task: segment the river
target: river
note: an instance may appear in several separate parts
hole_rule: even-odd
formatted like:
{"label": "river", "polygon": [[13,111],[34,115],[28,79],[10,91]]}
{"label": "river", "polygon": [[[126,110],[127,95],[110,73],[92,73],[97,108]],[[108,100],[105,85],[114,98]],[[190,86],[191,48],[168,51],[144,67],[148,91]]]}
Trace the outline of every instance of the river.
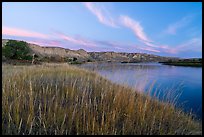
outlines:
{"label": "river", "polygon": [[[184,111],[188,112],[192,111],[198,119],[202,119],[202,68],[193,67],[171,66],[167,65],[163,65],[159,63],[88,63],[86,64],[82,64],[81,67],[98,72],[99,74],[115,83],[124,84],[131,87],[135,89],[139,92],[150,92],[151,97],[156,95],[158,99],[163,100],[172,100],[178,98],[176,101],[176,106],[181,107]],[[165,94],[170,94],[170,96]]]}

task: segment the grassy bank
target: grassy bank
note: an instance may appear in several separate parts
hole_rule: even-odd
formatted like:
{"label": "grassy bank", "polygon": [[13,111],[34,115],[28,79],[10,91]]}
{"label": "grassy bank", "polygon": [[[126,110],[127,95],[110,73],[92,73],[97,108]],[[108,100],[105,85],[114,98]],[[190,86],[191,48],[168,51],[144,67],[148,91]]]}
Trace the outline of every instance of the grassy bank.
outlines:
{"label": "grassy bank", "polygon": [[202,59],[200,58],[194,58],[190,59],[184,59],[174,60],[170,60],[166,62],[159,62],[165,65],[181,66],[185,66],[196,67],[202,67]]}
{"label": "grassy bank", "polygon": [[2,78],[2,133],[5,134],[139,134],[137,135],[146,134],[150,135],[154,134],[158,135],[163,134],[200,134],[202,133],[200,124],[194,120],[190,114],[184,114],[181,110],[177,110],[169,103],[163,103],[152,99],[148,96],[138,93],[132,89],[121,85],[114,84],[95,73],[72,66],[64,64],[60,65],[52,64],[43,64],[45,65],[25,66],[21,66],[3,65]]}
{"label": "grassy bank", "polygon": [[167,65],[180,66],[185,66],[198,67],[202,67],[202,63],[186,62],[165,62],[162,64]]}

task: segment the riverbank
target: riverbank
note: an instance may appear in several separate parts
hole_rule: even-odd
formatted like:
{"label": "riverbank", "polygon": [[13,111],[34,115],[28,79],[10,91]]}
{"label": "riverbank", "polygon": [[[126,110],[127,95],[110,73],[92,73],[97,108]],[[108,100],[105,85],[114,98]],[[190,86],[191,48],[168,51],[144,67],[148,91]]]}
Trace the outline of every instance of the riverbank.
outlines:
{"label": "riverbank", "polygon": [[181,66],[185,66],[196,67],[202,67],[202,59],[201,58],[198,58],[194,59],[184,59],[176,60],[172,60],[165,62],[158,62],[163,64],[166,65]]}
{"label": "riverbank", "polygon": [[190,63],[184,62],[165,62],[161,64],[167,65],[180,66],[184,66],[197,67],[202,67],[202,63],[194,63],[188,62]]}
{"label": "riverbank", "polygon": [[176,110],[172,103],[163,103],[153,99],[146,95],[139,93],[128,87],[121,85],[114,84],[108,80],[100,76],[96,73],[65,64],[42,64],[44,65],[21,66],[3,65],[2,80],[2,132],[4,134],[136,134],[152,134],[156,135],[163,134],[201,134],[202,132],[201,126],[198,121],[195,121],[190,114],[185,114],[180,110]]}

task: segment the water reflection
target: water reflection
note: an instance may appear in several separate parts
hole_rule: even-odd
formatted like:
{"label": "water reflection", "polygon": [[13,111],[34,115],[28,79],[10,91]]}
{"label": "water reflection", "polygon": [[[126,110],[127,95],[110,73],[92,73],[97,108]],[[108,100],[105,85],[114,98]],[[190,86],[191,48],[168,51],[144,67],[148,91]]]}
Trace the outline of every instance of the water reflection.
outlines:
{"label": "water reflection", "polygon": [[155,93],[159,93],[158,97],[159,99],[168,93],[176,95],[174,97],[179,94],[181,94],[177,102],[177,106],[182,104],[185,111],[189,111],[192,110],[196,114],[198,118],[202,118],[202,75],[201,77],[202,72],[202,68],[185,67],[164,65],[157,63],[130,63],[126,64],[118,63],[89,63],[81,65],[81,67],[86,68],[93,71],[97,71],[100,74],[113,82],[130,86],[140,92],[147,92],[151,89],[151,93],[152,97]]}

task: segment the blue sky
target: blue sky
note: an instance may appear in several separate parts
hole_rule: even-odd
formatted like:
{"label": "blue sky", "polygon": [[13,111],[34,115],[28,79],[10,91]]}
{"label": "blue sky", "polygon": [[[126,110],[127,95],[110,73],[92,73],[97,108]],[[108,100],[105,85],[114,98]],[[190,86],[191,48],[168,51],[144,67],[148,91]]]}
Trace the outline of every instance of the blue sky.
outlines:
{"label": "blue sky", "polygon": [[4,2],[2,10],[2,34],[4,38],[23,40],[43,46],[49,46],[62,47],[76,50],[81,48],[90,51],[104,51],[127,52],[134,52],[147,53],[165,56],[171,56],[188,58],[189,57],[202,57],[202,3],[194,2],[113,2],[115,3],[107,2],[83,3],[79,2],[44,2],[36,3],[28,2],[8,3]]}

